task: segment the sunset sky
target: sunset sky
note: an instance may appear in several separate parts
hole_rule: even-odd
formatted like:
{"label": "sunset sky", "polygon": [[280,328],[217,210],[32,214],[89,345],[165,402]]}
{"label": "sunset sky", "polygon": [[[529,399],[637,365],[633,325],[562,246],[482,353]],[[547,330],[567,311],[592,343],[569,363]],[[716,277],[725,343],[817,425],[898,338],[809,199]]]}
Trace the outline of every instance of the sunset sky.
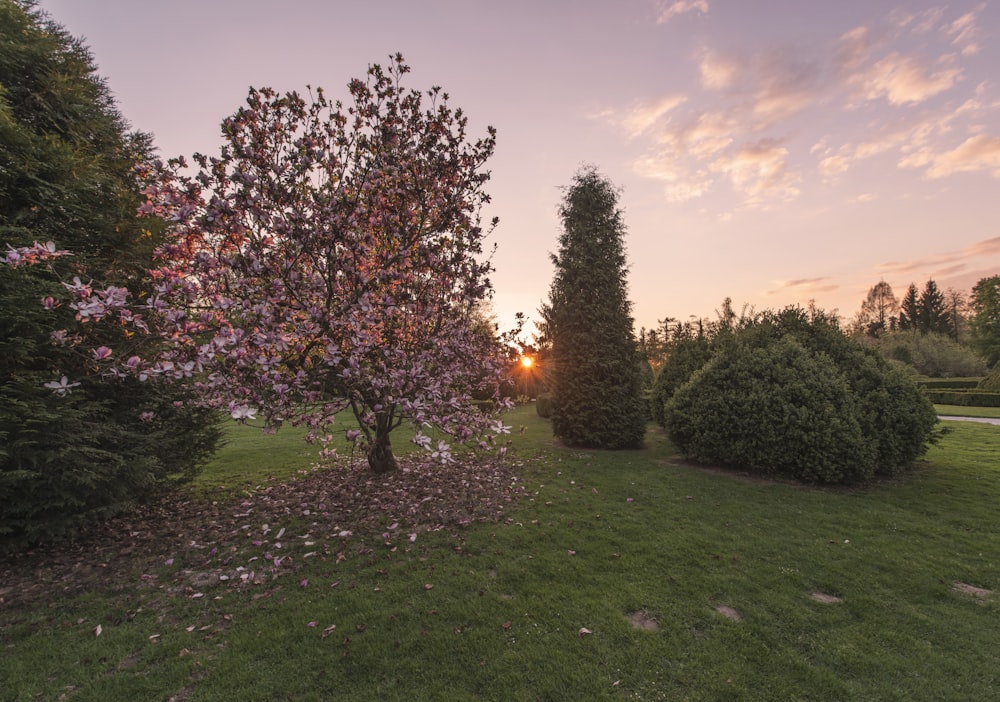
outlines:
{"label": "sunset sky", "polygon": [[582,164],[593,164],[622,190],[630,266],[629,283],[637,331],[667,317],[710,316],[725,297],[763,309],[810,301],[851,318],[871,286],[885,279],[900,298],[911,281],[922,287],[928,278],[966,293],[979,278],[1000,273],[1000,0],[925,2],[766,0],[388,0],[369,2],[329,0],[41,0],[40,7],[89,46],[124,115],[135,128],[152,133],[163,156],[218,151],[220,121],[241,106],[251,85],[301,91],[310,84],[346,98],[346,82],[398,50],[412,67],[408,87],[441,86],[468,115],[474,136],[492,124],[498,131],[488,216],[498,215],[494,310],[505,327],[518,310],[533,318],[548,293],[560,225],[556,214],[562,190]]}

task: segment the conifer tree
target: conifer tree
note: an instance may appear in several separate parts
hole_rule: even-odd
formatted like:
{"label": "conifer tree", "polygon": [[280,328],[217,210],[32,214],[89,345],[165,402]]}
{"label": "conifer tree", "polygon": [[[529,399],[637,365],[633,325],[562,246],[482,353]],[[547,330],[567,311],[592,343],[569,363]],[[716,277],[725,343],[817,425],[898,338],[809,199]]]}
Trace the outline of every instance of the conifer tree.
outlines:
{"label": "conifer tree", "polygon": [[918,331],[920,314],[919,296],[917,288],[915,284],[911,283],[908,288],[900,304],[899,313],[899,330],[905,330]]}
{"label": "conifer tree", "polygon": [[[199,462],[213,451],[220,434],[213,412],[175,407],[181,396],[174,389],[135,382],[110,382],[95,371],[94,358],[58,341],[74,323],[72,310],[56,302],[66,293],[59,280],[95,278],[127,289],[145,274],[156,239],[156,221],[140,221],[135,213],[142,200],[133,167],[152,147],[148,136],[130,132],[85,47],[27,1],[0,0],[0,259],[15,248],[48,241],[74,253],[46,267],[0,266],[0,551],[64,533],[86,518],[110,513],[179,476],[190,476]],[[108,328],[98,342],[109,349],[132,343],[121,330]],[[60,374],[71,373],[78,380],[59,383]]]}
{"label": "conifer tree", "polygon": [[552,418],[554,435],[570,446],[616,449],[638,447],[643,441],[645,427],[638,353],[627,290],[627,270],[624,244],[625,226],[616,188],[593,167],[579,171],[566,191],[560,209],[563,230],[559,240],[559,252],[551,257],[556,269],[548,304],[542,308],[544,338],[551,343]]}
{"label": "conifer tree", "polygon": [[970,323],[973,348],[984,357],[989,365],[993,368],[1000,360],[1000,274],[980,279],[972,290],[971,306],[972,312]]}
{"label": "conifer tree", "polygon": [[933,333],[949,335],[951,331],[951,318],[945,297],[933,279],[929,279],[925,285],[919,300],[919,308],[918,328],[923,333]]}

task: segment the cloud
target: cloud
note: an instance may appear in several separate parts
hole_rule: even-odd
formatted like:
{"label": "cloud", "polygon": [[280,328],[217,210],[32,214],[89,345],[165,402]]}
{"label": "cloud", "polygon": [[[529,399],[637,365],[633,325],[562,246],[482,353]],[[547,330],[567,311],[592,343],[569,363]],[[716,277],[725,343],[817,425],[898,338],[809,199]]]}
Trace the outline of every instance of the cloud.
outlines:
{"label": "cloud", "polygon": [[841,288],[838,284],[831,282],[831,278],[827,277],[816,277],[812,278],[804,278],[785,281],[772,281],[774,288],[766,292],[767,295],[776,295],[793,291],[797,294],[809,294],[823,292],[832,292]]}
{"label": "cloud", "polygon": [[977,13],[984,9],[985,5],[981,4],[974,10],[963,15],[944,28],[944,34],[950,39],[952,44],[960,49],[961,53],[966,56],[978,53],[980,49],[978,42],[979,34],[977,23]]}
{"label": "cloud", "polygon": [[706,52],[699,64],[702,87],[716,90],[729,88],[736,84],[739,75],[740,67],[739,63],[733,59],[726,57],[714,52]]}
{"label": "cloud", "polygon": [[675,0],[672,2],[661,4],[661,10],[657,20],[657,24],[665,24],[671,20],[675,16],[696,10],[704,14],[709,13],[709,7],[708,0]]}
{"label": "cloud", "polygon": [[751,204],[756,204],[763,195],[775,196],[781,199],[792,199],[800,193],[795,184],[800,178],[787,170],[788,149],[773,140],[766,139],[753,144],[746,145],[731,154],[722,155],[709,166],[710,170],[727,176],[735,189],[746,195]]}
{"label": "cloud", "polygon": [[995,178],[1000,178],[1000,137],[993,137],[986,135],[977,135],[967,139],[961,144],[952,150],[930,156],[930,166],[927,170],[927,177],[934,179],[942,178],[960,172],[966,172],[986,170]]}
{"label": "cloud", "polygon": [[631,137],[638,136],[647,131],[659,121],[661,117],[673,110],[685,102],[687,98],[682,95],[669,95],[652,104],[639,105],[631,109],[621,122]]}
{"label": "cloud", "polygon": [[985,257],[1000,255],[1000,236],[972,243],[961,249],[938,253],[907,261],[891,261],[880,264],[875,267],[876,272],[887,274],[894,274],[932,271],[951,272],[964,269],[973,260]]}
{"label": "cloud", "polygon": [[933,72],[913,57],[894,52],[875,63],[866,70],[853,76],[849,82],[856,87],[862,96],[870,101],[885,97],[891,105],[904,105],[910,103],[919,103],[950,89],[963,73],[948,56],[942,57],[938,62],[941,66]]}

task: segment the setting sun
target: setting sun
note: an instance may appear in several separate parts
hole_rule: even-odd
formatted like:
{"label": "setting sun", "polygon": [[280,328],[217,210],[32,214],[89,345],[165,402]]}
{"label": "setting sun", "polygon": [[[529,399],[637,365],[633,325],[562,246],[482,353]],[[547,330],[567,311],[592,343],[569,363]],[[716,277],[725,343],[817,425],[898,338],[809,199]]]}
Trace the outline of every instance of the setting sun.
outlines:
{"label": "setting sun", "polygon": [[520,362],[522,366],[527,369],[533,367],[533,359],[529,356],[522,356]]}

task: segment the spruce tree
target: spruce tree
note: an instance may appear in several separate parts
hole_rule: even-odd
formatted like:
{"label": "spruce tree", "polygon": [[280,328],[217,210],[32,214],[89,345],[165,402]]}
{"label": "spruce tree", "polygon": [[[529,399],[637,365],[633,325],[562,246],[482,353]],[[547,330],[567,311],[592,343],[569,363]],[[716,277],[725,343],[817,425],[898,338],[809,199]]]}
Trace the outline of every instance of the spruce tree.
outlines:
{"label": "spruce tree", "polygon": [[920,328],[920,304],[918,291],[916,285],[911,282],[904,297],[900,304],[899,313],[899,330],[905,330],[918,331]]}
{"label": "spruce tree", "polygon": [[923,333],[935,333],[945,335],[949,335],[952,329],[950,312],[944,295],[940,290],[933,279],[929,279],[925,285],[919,300],[919,319],[918,328]]}
{"label": "spruce tree", "polygon": [[645,428],[638,352],[627,291],[624,216],[618,205],[618,190],[591,166],[579,172],[565,191],[559,214],[563,225],[558,254],[551,256],[556,269],[548,304],[542,308],[544,337],[551,343],[552,422],[554,435],[568,445],[593,448],[621,449],[642,446]]}
{"label": "spruce tree", "polygon": [[[212,453],[220,435],[214,412],[174,406],[183,397],[167,386],[130,382],[112,382],[96,373],[91,358],[70,345],[53,344],[53,334],[75,329],[74,310],[54,303],[66,294],[60,281],[78,277],[134,289],[148,267],[157,237],[155,220],[139,220],[135,213],[143,198],[132,167],[152,150],[149,136],[130,132],[85,47],[27,1],[0,0],[0,250],[49,241],[73,253],[49,267],[0,268],[0,551],[63,534],[88,518],[110,514],[177,478],[192,475],[199,462]],[[119,354],[137,342],[109,325],[98,341]],[[63,396],[46,387],[64,375],[79,383]],[[43,307],[44,298],[52,298],[51,309]]]}

